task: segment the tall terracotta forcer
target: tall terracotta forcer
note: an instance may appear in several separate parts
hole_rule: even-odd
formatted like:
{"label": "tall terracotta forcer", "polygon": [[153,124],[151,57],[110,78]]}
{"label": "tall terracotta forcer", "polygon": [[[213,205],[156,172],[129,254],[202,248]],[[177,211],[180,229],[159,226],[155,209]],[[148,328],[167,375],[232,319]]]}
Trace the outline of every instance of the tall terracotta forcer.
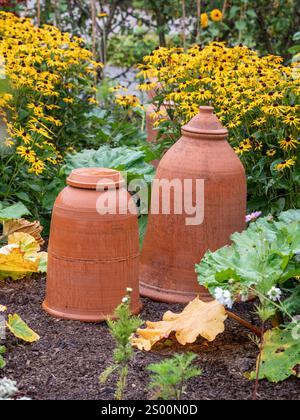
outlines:
{"label": "tall terracotta forcer", "polygon": [[56,201],[53,212],[51,227],[49,247],[49,256],[46,297],[42,307],[50,314],[61,319],[69,319],[90,322],[102,321],[113,315],[114,310],[121,302],[126,293],[126,288],[132,288],[132,311],[137,314],[141,307],[139,295],[138,273],[139,269],[139,247],[138,224],[136,207],[126,189],[124,180],[119,172],[108,169],[91,168],[74,170],[68,180],[68,186],[61,192]]}
{"label": "tall terracotta forcer", "polygon": [[[215,115],[212,107],[200,107],[200,113],[182,128],[182,137],[166,154],[162,159],[158,168],[155,182],[163,180],[171,181],[180,180],[180,184],[185,180],[191,180],[193,186],[191,191],[183,186],[183,193],[176,196],[179,201],[186,195],[185,202],[191,202],[195,207],[196,201],[200,212],[202,199],[204,220],[202,224],[187,225],[187,218],[191,217],[191,213],[176,214],[174,200],[175,192],[171,192],[170,214],[162,214],[162,190],[154,185],[152,193],[152,209],[149,218],[148,226],[141,258],[140,281],[140,289],[142,295],[159,301],[185,303],[191,300],[198,294],[204,300],[212,299],[207,290],[198,285],[195,270],[195,264],[199,262],[208,250],[214,251],[230,243],[230,236],[235,232],[244,230],[245,224],[247,189],[245,170],[241,162],[227,141],[228,132],[221,124]],[[203,197],[196,190],[196,179],[202,185]],[[160,211],[152,212],[155,205]]]}

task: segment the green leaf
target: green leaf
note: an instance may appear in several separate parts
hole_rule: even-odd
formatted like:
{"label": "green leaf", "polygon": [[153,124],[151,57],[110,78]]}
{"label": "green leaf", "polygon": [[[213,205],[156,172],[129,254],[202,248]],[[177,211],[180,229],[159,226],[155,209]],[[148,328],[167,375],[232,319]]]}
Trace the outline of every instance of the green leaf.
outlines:
{"label": "green leaf", "polygon": [[207,287],[213,295],[216,288],[220,287],[231,291],[237,300],[240,294],[249,287],[254,287],[259,295],[266,295],[273,286],[283,286],[287,280],[300,275],[300,261],[294,257],[300,253],[300,217],[299,210],[293,210],[281,214],[278,221],[267,218],[262,218],[251,224],[247,230],[241,233],[232,234],[232,245],[222,248],[214,253],[208,252],[204,257],[200,264],[196,266],[199,284]]}
{"label": "green leaf", "polygon": [[67,176],[75,169],[85,167],[94,167],[115,169],[126,173],[128,182],[129,182],[133,179],[142,178],[147,182],[152,181],[154,177],[155,171],[154,167],[150,164],[146,162],[146,154],[145,149],[137,148],[120,147],[116,148],[111,148],[108,146],[103,146],[96,150],[84,150],[77,154],[67,156],[66,163],[62,170],[62,174]]}
{"label": "green leaf", "polygon": [[294,34],[293,39],[293,40],[297,41],[300,40],[300,32],[298,32]]}
{"label": "green leaf", "polygon": [[249,17],[254,19],[257,18],[257,15],[255,10],[253,9],[248,9],[247,12],[246,12]]}
{"label": "green leaf", "polygon": [[240,10],[240,7],[238,6],[232,6],[230,9],[229,15],[229,19],[231,19],[235,17]]}
{"label": "green leaf", "polygon": [[6,352],[6,347],[4,346],[0,346],[0,369],[3,369],[6,365],[6,363],[2,355]]}
{"label": "green leaf", "polygon": [[158,363],[149,365],[148,369],[151,373],[151,379],[149,388],[155,390],[157,399],[168,400],[180,399],[186,391],[186,387],[189,380],[202,375],[202,370],[197,367],[194,363],[197,358],[197,355],[189,352],[184,354],[175,354],[172,358],[168,358]]}
{"label": "green leaf", "polygon": [[[297,338],[293,337],[293,331],[289,329],[282,330],[277,328],[269,331],[264,335],[264,347],[262,355],[259,378],[260,380],[265,379],[275,383],[281,382],[292,376],[300,377],[298,367],[300,364],[300,342],[299,337]],[[256,380],[256,372],[252,372],[249,379]]]}
{"label": "green leaf", "polygon": [[282,304],[285,309],[286,312],[292,315],[300,313],[300,286],[298,286],[292,293],[290,297],[285,300]]}
{"label": "green leaf", "polygon": [[24,192],[19,192],[15,194],[18,199],[22,201],[27,203],[31,203],[31,200],[28,194]]}
{"label": "green leaf", "polygon": [[298,45],[293,47],[292,47],[288,49],[289,52],[293,54],[298,54],[296,53],[300,52],[300,45]]}
{"label": "green leaf", "polygon": [[139,219],[139,229],[140,247],[142,248],[146,232],[148,223],[148,215],[141,215]]}
{"label": "green leaf", "polygon": [[11,89],[10,84],[8,79],[1,79],[0,77],[0,94],[4,94],[12,92],[11,91]]}
{"label": "green leaf", "polygon": [[39,263],[38,272],[43,273],[47,273],[48,261],[48,253],[44,252],[39,253],[39,255],[40,260]]}
{"label": "green leaf", "polygon": [[13,315],[9,315],[8,318],[7,326],[14,336],[26,342],[31,343],[38,341],[40,338],[33,330],[29,328],[27,324],[21,319],[19,315],[15,314]]}
{"label": "green leaf", "polygon": [[290,210],[285,212],[284,212],[279,215],[279,220],[285,223],[291,223],[296,221],[300,221],[300,210]]}
{"label": "green leaf", "polygon": [[246,22],[243,20],[241,20],[235,23],[236,30],[237,29],[239,30],[242,31],[246,30],[247,26]]}
{"label": "green leaf", "polygon": [[31,214],[27,208],[23,204],[19,202],[11,206],[4,208],[3,207],[0,211],[0,221],[4,221],[23,218],[21,217],[25,216]]}

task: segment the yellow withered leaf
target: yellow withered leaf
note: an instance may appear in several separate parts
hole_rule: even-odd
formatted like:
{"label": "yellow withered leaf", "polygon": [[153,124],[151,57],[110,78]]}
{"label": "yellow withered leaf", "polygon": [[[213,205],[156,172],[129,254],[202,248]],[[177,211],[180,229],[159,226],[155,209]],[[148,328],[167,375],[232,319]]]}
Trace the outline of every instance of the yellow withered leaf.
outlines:
{"label": "yellow withered leaf", "polygon": [[150,351],[153,346],[160,341],[169,337],[174,332],[179,343],[183,345],[194,343],[200,335],[212,343],[219,334],[224,333],[225,327],[224,323],[227,318],[226,310],[217,300],[206,303],[197,298],[189,303],[182,313],[176,314],[170,311],[165,314],[162,322],[147,322],[147,328],[137,330],[137,336],[132,339],[132,346],[136,347],[141,350]]}
{"label": "yellow withered leaf", "polygon": [[18,232],[19,233],[25,233],[31,235],[36,240],[39,245],[43,245],[44,241],[41,236],[41,232],[43,231],[43,227],[41,226],[40,222],[36,221],[35,222],[31,222],[25,219],[16,219],[18,220],[13,220],[5,221],[3,224],[3,235],[4,237],[8,237],[14,233]]}
{"label": "yellow withered leaf", "polygon": [[40,338],[38,334],[37,334],[30,328],[28,326],[20,317],[19,315],[15,314],[14,315],[10,315],[8,316],[8,320],[6,324],[7,326],[14,336],[24,341],[29,343],[33,343],[39,340]]}
{"label": "yellow withered leaf", "polygon": [[40,263],[41,265],[41,271],[45,272],[47,261],[44,253],[39,253],[40,246],[32,236],[26,233],[21,232],[17,232],[9,236],[8,241],[8,245],[0,249],[0,281],[9,277],[16,281],[23,278],[28,274],[35,273],[40,271]]}
{"label": "yellow withered leaf", "polygon": [[28,258],[31,259],[31,257],[36,256],[36,254],[40,251],[40,247],[35,238],[30,235],[26,233],[21,232],[17,232],[15,233],[14,233],[8,237],[8,244],[11,245],[17,245],[24,254],[26,259]]}
{"label": "yellow withered leaf", "polygon": [[0,278],[12,277],[16,279],[24,277],[28,273],[38,272],[39,263],[39,259],[37,257],[35,261],[28,260],[24,258],[24,253],[18,248],[10,250],[12,251],[7,255],[0,254]]}

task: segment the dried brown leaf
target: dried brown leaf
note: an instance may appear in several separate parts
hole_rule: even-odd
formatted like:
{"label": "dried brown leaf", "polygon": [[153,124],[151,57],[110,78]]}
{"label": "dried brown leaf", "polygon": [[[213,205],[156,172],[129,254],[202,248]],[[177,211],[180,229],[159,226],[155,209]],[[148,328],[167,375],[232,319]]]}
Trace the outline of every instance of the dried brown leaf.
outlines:
{"label": "dried brown leaf", "polygon": [[182,313],[176,314],[170,311],[165,314],[162,322],[147,322],[147,328],[137,330],[137,336],[132,339],[132,345],[142,350],[150,351],[154,345],[160,341],[169,337],[174,332],[179,343],[183,345],[194,343],[200,335],[201,336],[211,342],[221,333],[225,331],[225,321],[227,318],[226,309],[216,300],[208,303],[201,301],[198,297],[195,300],[189,303]]}
{"label": "dried brown leaf", "polygon": [[41,247],[44,243],[44,241],[41,236],[41,232],[43,231],[43,227],[41,226],[40,222],[36,221],[34,222],[30,222],[24,219],[19,219],[17,220],[12,220],[4,222],[3,231],[3,236],[7,237],[15,233],[25,233],[31,235],[37,242]]}

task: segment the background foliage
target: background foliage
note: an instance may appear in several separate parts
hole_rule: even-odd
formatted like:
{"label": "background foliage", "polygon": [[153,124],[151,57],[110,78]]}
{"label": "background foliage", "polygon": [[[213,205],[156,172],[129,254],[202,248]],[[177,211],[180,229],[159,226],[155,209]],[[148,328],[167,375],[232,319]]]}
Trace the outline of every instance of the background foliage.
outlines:
{"label": "background foliage", "polygon": [[[171,142],[177,141],[181,134],[181,127],[197,114],[200,105],[212,105],[224,126],[229,129],[229,139],[236,152],[241,158],[245,166],[248,177],[249,206],[250,210],[260,209],[269,212],[279,212],[285,209],[299,207],[299,185],[300,120],[299,116],[300,106],[299,100],[300,74],[296,67],[282,65],[283,58],[274,56],[259,57],[257,53],[241,45],[229,49],[222,43],[213,42],[204,48],[196,44],[185,52],[182,48],[160,48],[144,58],[144,63],[139,66],[141,76],[144,80],[140,86],[141,91],[154,92],[153,102],[157,108],[156,118],[159,131],[162,137],[162,142],[168,148]],[[164,108],[166,103],[174,106]]]}
{"label": "background foliage", "polygon": [[[74,35],[84,35],[92,47],[93,30],[96,39],[94,47],[102,61],[106,62],[107,58],[111,59],[111,55],[107,55],[111,35],[128,35],[131,39],[138,24],[145,27],[147,31],[156,35],[153,39],[161,46],[170,45],[170,32],[174,41],[178,43],[184,42],[188,45],[196,41],[205,42],[214,40],[227,41],[235,44],[241,42],[250,47],[254,47],[262,53],[278,54],[287,59],[292,58],[288,48],[293,47],[293,35],[300,26],[300,10],[297,0],[213,0],[209,1],[195,0],[97,0],[90,1],[83,0],[42,0],[40,12],[38,18],[41,23],[53,23],[61,29],[71,31]],[[224,18],[218,22],[214,22],[209,15],[214,8],[220,10]],[[200,15],[205,13],[209,16],[208,27],[200,28]],[[32,9],[25,11],[35,17],[37,13],[36,6]],[[12,8],[15,2],[2,1]],[[95,18],[92,17],[92,10],[95,6]],[[144,46],[147,53],[148,46],[146,41]],[[16,8],[20,9],[20,3]]]}

